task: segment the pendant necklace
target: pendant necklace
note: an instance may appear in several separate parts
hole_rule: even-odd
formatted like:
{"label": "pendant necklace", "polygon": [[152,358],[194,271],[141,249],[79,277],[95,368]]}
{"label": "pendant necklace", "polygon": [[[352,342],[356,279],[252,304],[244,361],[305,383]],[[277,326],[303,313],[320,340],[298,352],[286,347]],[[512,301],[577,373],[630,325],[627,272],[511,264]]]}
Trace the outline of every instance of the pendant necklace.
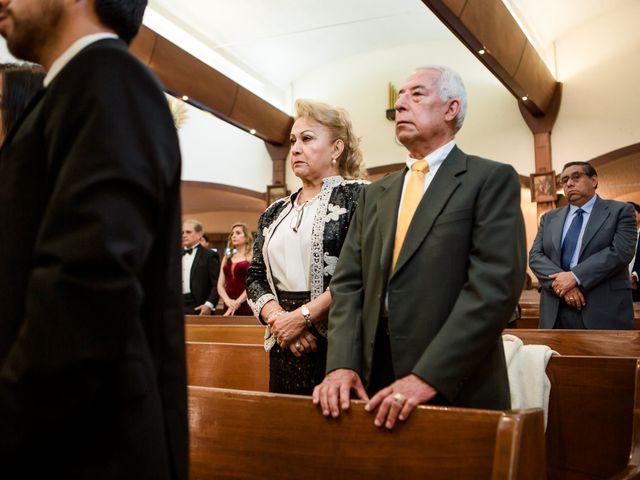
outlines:
{"label": "pendant necklace", "polygon": [[306,206],[314,201],[319,195],[319,193],[307,201],[306,201],[298,205],[294,202],[293,208],[294,214],[292,217],[290,225],[291,229],[296,233],[299,231],[302,221],[304,213]]}

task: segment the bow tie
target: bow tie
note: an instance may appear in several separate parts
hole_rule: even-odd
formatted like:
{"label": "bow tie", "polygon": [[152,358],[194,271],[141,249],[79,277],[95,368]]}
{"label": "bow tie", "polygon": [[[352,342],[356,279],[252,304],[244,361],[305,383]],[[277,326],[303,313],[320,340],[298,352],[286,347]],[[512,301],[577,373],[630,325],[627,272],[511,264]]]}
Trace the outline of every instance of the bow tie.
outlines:
{"label": "bow tie", "polygon": [[196,247],[193,247],[189,249],[184,249],[182,253],[183,256],[187,254],[190,256],[195,248]]}

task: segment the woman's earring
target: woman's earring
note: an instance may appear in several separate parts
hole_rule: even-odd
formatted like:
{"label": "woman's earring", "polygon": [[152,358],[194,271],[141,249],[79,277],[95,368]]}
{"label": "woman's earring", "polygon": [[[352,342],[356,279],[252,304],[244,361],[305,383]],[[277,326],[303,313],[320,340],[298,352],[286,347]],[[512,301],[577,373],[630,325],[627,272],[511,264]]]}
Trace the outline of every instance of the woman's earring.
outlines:
{"label": "woman's earring", "polygon": [[331,163],[335,166],[336,164],[336,159],[332,159]]}

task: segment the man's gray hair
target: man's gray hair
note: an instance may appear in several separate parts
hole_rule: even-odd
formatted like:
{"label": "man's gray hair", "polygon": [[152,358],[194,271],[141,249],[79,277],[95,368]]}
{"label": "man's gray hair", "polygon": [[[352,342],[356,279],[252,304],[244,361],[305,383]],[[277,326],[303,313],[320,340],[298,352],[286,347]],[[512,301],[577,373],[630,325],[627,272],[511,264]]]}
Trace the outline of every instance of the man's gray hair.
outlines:
{"label": "man's gray hair", "polygon": [[467,96],[464,84],[459,74],[450,68],[442,65],[428,65],[417,68],[417,70],[432,70],[440,72],[440,76],[437,83],[439,96],[443,102],[453,99],[458,100],[460,108],[456,118],[455,131],[457,132],[462,126],[466,115],[467,105]]}
{"label": "man's gray hair", "polygon": [[193,219],[188,219],[183,222],[184,223],[188,223],[192,225],[196,233],[203,233],[204,229],[203,225],[200,221]]}

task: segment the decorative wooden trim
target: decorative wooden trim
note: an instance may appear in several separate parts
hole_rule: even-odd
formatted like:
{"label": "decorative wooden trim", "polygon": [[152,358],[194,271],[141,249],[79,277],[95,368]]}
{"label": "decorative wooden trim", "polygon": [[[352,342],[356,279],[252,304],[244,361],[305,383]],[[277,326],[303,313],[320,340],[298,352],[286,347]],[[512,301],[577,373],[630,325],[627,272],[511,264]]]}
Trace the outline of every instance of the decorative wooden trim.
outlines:
{"label": "decorative wooden trim", "polygon": [[282,145],[287,141],[293,121],[291,117],[169,41],[143,25],[131,46],[131,52],[154,71],[169,93],[180,97],[185,95],[189,98],[188,103],[206,111],[227,122],[250,133],[254,129],[255,135],[271,144]]}
{"label": "decorative wooden trim", "polygon": [[556,82],[544,63],[524,34],[501,0],[421,0],[502,83],[518,100],[525,96],[528,98],[524,105],[533,115],[544,115],[548,110],[556,89]]}
{"label": "decorative wooden trim", "polygon": [[272,160],[272,184],[277,185],[286,184],[286,163],[290,148],[289,143],[279,146],[277,146],[265,143],[267,150]]}
{"label": "decorative wooden trim", "polygon": [[587,161],[594,167],[597,168],[622,158],[634,155],[640,155],[640,143],[636,143],[609,152]]}
{"label": "decorative wooden trim", "polygon": [[395,163],[375,167],[367,168],[367,175],[380,175],[397,172],[405,166],[405,163]]}
{"label": "decorative wooden trim", "polygon": [[533,134],[550,133],[554,125],[558,115],[562,98],[562,83],[558,82],[555,87],[554,93],[547,110],[544,115],[539,115],[537,116],[531,113],[522,99],[518,99],[518,106],[522,116]]}
{"label": "decorative wooden trim", "polygon": [[262,192],[255,191],[250,189],[223,184],[209,182],[191,181],[187,181],[183,180],[181,183],[185,186],[192,186],[218,190],[254,198],[261,200],[265,200],[266,194]]}

